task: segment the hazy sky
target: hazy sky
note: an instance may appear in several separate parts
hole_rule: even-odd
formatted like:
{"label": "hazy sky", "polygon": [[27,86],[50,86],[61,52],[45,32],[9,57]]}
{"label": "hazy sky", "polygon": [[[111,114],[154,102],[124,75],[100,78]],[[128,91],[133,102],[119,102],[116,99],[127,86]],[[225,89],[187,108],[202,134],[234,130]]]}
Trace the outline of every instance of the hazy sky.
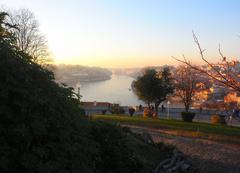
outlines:
{"label": "hazy sky", "polygon": [[56,63],[79,64],[92,66],[113,67],[132,67],[167,64],[176,64],[177,62],[170,57],[173,56],[179,57],[183,53],[192,61],[196,63],[199,59],[198,51],[192,37],[192,29],[198,36],[203,48],[207,49],[206,55],[213,61],[219,59],[218,50],[219,43],[221,44],[224,54],[234,58],[238,58],[240,54],[240,16],[240,0],[94,0],[8,0],[0,0],[0,4],[12,9],[25,8],[29,8],[36,16],[40,23],[40,29],[46,35],[52,55]]}

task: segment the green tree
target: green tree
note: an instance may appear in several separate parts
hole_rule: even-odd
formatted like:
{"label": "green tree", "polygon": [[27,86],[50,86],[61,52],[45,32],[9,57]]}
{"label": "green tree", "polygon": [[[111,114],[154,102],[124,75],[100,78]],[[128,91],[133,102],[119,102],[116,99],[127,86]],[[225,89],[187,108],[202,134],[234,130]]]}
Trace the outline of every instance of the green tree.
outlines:
{"label": "green tree", "polygon": [[156,115],[158,114],[158,108],[162,101],[166,100],[167,95],[173,93],[174,88],[172,76],[171,78],[170,68],[166,67],[161,71],[157,71],[154,69],[146,69],[143,74],[143,75],[138,77],[132,84],[133,90],[138,97],[138,98],[142,100],[149,105],[154,102]]}

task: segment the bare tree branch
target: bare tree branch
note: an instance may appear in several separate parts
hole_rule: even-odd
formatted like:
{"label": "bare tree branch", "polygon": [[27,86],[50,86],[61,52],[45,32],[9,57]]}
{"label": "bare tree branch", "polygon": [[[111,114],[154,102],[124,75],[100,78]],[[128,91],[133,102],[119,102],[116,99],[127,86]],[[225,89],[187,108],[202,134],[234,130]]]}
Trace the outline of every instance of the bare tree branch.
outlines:
{"label": "bare tree branch", "polygon": [[201,59],[205,62],[208,67],[210,67],[210,70],[204,69],[202,67],[198,67],[193,65],[188,61],[187,60],[185,56],[183,54],[183,59],[184,60],[173,57],[171,57],[178,61],[189,66],[190,67],[202,73],[207,75],[214,80],[223,85],[231,88],[239,92],[240,92],[240,80],[238,74],[232,70],[233,68],[231,64],[227,61],[225,56],[222,54],[220,45],[218,51],[223,61],[223,63],[217,65],[217,64],[210,63],[205,57],[204,54],[205,49],[202,49],[197,37],[193,31],[193,35],[194,41],[196,44],[198,48],[200,55]]}
{"label": "bare tree branch", "polygon": [[27,9],[21,9],[17,11],[10,12],[9,19],[9,23],[16,25],[18,29],[13,29],[12,31],[14,34],[16,38],[17,43],[16,44],[19,49],[24,52],[28,54],[32,57],[32,61],[41,64],[47,63],[51,61],[48,50],[47,43],[45,36],[40,33],[39,28],[39,24],[35,17],[33,13]]}

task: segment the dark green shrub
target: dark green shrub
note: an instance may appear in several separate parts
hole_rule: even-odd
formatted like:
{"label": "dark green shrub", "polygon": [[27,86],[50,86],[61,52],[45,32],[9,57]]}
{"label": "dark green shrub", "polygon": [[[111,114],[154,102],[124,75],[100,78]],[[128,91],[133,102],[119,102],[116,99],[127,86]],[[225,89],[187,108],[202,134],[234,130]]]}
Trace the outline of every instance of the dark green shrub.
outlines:
{"label": "dark green shrub", "polygon": [[193,122],[192,121],[195,116],[195,113],[193,112],[181,112],[181,114],[183,121],[189,122]]}
{"label": "dark green shrub", "polygon": [[80,114],[85,116],[86,114],[85,110],[84,109],[80,107],[79,111],[79,115]]}
{"label": "dark green shrub", "polygon": [[103,110],[101,111],[102,115],[105,115],[107,111],[108,110]]}
{"label": "dark green shrub", "polygon": [[135,114],[135,109],[133,108],[129,108],[129,112],[130,116],[133,116],[134,112]]}
{"label": "dark green shrub", "polygon": [[171,154],[175,148],[175,146],[171,145],[164,144],[163,142],[160,142],[155,144],[159,150],[166,154]]}
{"label": "dark green shrub", "polygon": [[110,112],[113,114],[124,114],[125,112],[123,108],[124,107],[119,106],[119,104],[113,104],[110,108]]}
{"label": "dark green shrub", "polygon": [[107,124],[105,123],[103,124],[99,122],[100,123],[92,127],[91,134],[92,134],[95,141],[97,141],[98,146],[97,144],[98,151],[95,157],[96,172],[101,173],[108,173],[112,172],[117,173],[130,172],[128,173],[137,172],[144,173],[144,165],[136,156],[135,158],[135,154],[127,145],[127,139],[128,141],[126,130],[111,124]]}

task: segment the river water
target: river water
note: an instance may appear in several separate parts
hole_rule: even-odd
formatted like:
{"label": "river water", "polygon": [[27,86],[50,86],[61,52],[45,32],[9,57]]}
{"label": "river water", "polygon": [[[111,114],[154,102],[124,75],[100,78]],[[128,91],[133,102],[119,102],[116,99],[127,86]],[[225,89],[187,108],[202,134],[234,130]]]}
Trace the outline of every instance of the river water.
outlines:
{"label": "river water", "polygon": [[144,103],[137,99],[137,97],[133,92],[131,89],[131,84],[134,79],[134,78],[128,76],[122,75],[112,75],[112,78],[109,80],[96,82],[86,83],[81,83],[80,92],[81,95],[83,96],[81,100],[84,101],[91,101],[104,102],[117,103],[121,105],[122,106],[137,106]]}

